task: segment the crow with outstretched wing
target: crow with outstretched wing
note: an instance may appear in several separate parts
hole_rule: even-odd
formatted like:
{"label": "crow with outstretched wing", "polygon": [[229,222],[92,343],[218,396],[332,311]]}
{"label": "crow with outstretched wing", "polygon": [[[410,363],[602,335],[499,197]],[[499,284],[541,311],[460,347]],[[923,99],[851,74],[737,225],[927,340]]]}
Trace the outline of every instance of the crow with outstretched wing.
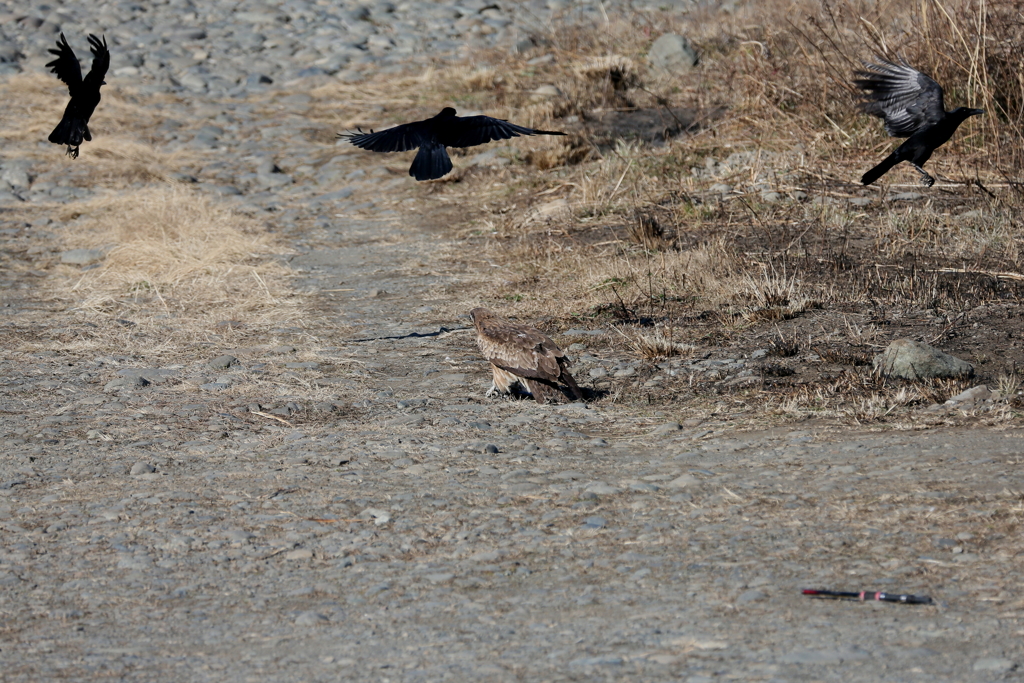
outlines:
{"label": "crow with outstretched wing", "polygon": [[88,39],[93,57],[92,68],[83,79],[79,62],[62,32],[56,48],[48,51],[57,57],[46,65],[63,82],[67,85],[71,98],[59,123],[47,139],[52,143],[68,145],[67,155],[77,159],[79,152],[79,147],[83,141],[91,141],[92,137],[88,127],[88,122],[100,100],[100,87],[105,84],[104,78],[109,67],[110,57],[105,39],[89,34]]}
{"label": "crow with outstretched wing", "polygon": [[949,140],[961,123],[971,116],[983,114],[984,110],[961,107],[947,112],[944,107],[943,90],[936,81],[915,69],[901,59],[899,64],[883,60],[876,64],[865,64],[865,70],[857,72],[854,84],[865,92],[864,111],[884,120],[886,130],[891,136],[909,138],[885,159],[862,176],[862,183],[868,186],[902,161],[909,161],[922,176],[922,182],[930,187],[936,180],[923,169],[923,164],[929,159],[934,150]]}
{"label": "crow with outstretched wing", "polygon": [[447,107],[430,119],[400,125],[387,130],[338,134],[339,138],[346,139],[357,147],[376,152],[396,152],[419,149],[408,173],[419,181],[441,178],[453,169],[446,147],[464,148],[525,135],[564,135],[566,133],[531,129],[487,116],[458,117],[454,108]]}

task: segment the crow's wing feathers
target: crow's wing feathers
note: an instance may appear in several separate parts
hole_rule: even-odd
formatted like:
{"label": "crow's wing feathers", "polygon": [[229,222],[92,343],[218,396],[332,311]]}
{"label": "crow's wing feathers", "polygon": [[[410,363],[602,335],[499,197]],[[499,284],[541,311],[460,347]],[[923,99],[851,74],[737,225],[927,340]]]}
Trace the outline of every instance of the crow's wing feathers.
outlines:
{"label": "crow's wing feathers", "polygon": [[457,124],[446,130],[441,142],[448,146],[461,148],[484,144],[491,141],[508,139],[524,135],[549,134],[562,135],[558,133],[531,129],[507,122],[507,121],[481,115],[477,116],[459,118]]}
{"label": "crow's wing feathers", "polygon": [[81,68],[77,58],[67,42],[63,32],[57,42],[58,49],[49,49],[50,53],[58,57],[45,65],[72,91],[82,84]]}
{"label": "crow's wing feathers", "polygon": [[938,123],[945,115],[942,89],[936,81],[901,61],[900,65],[880,59],[881,64],[865,64],[867,70],[858,72],[855,84],[865,92],[868,99],[864,108],[869,113],[884,119],[887,132],[894,137],[908,137],[919,130]]}
{"label": "crow's wing feathers", "polygon": [[431,141],[432,136],[424,121],[420,121],[401,125],[381,131],[366,133],[361,132],[355,133],[340,134],[339,137],[347,139],[354,145],[360,148],[376,152],[393,152],[406,151],[418,148]]}
{"label": "crow's wing feathers", "polygon": [[105,76],[110,64],[110,56],[105,39],[101,39],[91,33],[88,37],[92,53],[94,57],[91,69],[89,73],[85,78],[85,83],[97,89],[103,84]]}

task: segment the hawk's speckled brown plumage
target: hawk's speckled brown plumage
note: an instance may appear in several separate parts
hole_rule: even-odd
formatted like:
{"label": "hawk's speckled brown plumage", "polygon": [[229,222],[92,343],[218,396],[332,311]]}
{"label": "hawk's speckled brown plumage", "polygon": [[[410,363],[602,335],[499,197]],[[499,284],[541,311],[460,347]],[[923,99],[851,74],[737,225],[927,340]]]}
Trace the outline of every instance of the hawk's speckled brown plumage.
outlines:
{"label": "hawk's speckled brown plumage", "polygon": [[552,340],[537,329],[514,323],[485,308],[474,308],[470,312],[477,334],[477,343],[484,356],[492,366],[493,384],[487,395],[495,392],[512,393],[517,382],[541,404],[563,395],[564,391],[558,384],[563,382],[576,400],[583,400],[582,392],[566,368],[571,364],[562,351]]}

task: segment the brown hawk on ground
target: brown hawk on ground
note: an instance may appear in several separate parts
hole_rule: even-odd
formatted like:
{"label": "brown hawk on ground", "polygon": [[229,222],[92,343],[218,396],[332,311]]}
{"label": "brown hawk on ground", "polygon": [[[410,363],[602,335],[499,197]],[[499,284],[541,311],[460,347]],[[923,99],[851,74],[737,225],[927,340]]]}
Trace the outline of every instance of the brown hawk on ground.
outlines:
{"label": "brown hawk on ground", "polygon": [[563,382],[576,400],[583,400],[582,392],[567,369],[571,363],[562,350],[548,337],[539,330],[512,322],[497,315],[488,309],[479,307],[471,310],[470,315],[476,329],[478,346],[492,367],[493,383],[486,395],[490,396],[497,392],[508,394],[515,393],[517,385],[534,397],[537,402],[542,404],[568,394],[566,390],[559,386],[559,382]]}

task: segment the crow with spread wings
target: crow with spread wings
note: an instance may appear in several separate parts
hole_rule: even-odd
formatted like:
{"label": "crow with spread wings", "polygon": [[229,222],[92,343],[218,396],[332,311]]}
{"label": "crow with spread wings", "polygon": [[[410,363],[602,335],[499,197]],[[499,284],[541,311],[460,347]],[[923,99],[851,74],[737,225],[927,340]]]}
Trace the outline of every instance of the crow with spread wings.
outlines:
{"label": "crow with spread wings", "polygon": [[972,116],[983,114],[985,110],[962,107],[947,112],[944,107],[942,88],[933,79],[911,67],[901,59],[899,65],[882,59],[879,64],[865,64],[866,70],[857,72],[858,79],[853,82],[865,93],[864,111],[885,120],[885,130],[893,137],[909,138],[878,165],[863,175],[861,182],[865,185],[871,184],[901,161],[909,161],[921,175],[923,184],[931,188],[935,181],[922,167],[936,148],[947,142],[963,121]]}
{"label": "crow with spread wings", "polygon": [[398,152],[419,148],[418,152],[412,163],[409,174],[419,181],[441,178],[452,170],[453,165],[446,151],[447,147],[465,148],[497,140],[503,140],[524,135],[564,135],[566,133],[531,129],[486,116],[458,117],[454,108],[447,107],[430,119],[404,124],[382,131],[365,133],[360,129],[358,133],[347,133],[337,135],[360,148],[376,152]]}
{"label": "crow with spread wings", "polygon": [[68,146],[67,155],[75,159],[79,154],[79,147],[83,141],[91,141],[92,137],[88,127],[89,120],[100,100],[100,87],[105,84],[104,78],[110,64],[110,57],[105,38],[101,39],[91,34],[87,37],[94,57],[91,70],[83,80],[79,61],[67,42],[62,32],[56,48],[48,51],[58,57],[45,65],[68,87],[71,98],[59,123],[47,139],[52,143]]}

